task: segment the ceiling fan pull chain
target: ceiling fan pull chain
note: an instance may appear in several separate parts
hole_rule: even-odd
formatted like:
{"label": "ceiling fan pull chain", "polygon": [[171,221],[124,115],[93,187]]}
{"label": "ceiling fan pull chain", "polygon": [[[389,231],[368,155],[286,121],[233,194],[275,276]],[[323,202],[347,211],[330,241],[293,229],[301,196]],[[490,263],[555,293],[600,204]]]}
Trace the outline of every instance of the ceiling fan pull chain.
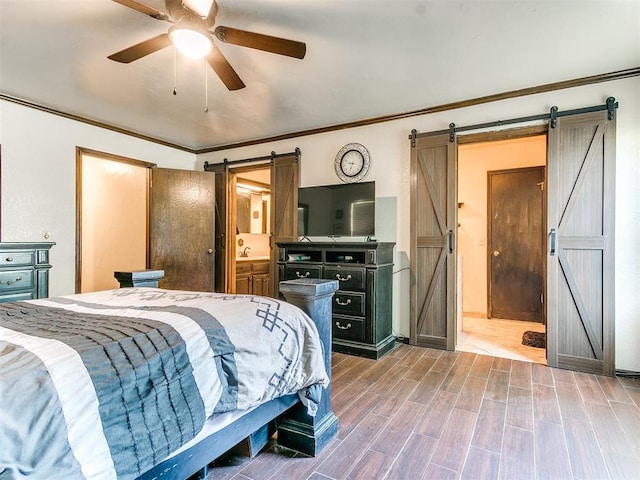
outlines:
{"label": "ceiling fan pull chain", "polygon": [[177,95],[177,50],[174,46],[174,72],[174,81],[173,96]]}
{"label": "ceiling fan pull chain", "polygon": [[204,67],[205,87],[205,102],[204,113],[208,113],[209,109],[208,108],[208,86],[207,65],[208,67],[206,56],[204,59]]}

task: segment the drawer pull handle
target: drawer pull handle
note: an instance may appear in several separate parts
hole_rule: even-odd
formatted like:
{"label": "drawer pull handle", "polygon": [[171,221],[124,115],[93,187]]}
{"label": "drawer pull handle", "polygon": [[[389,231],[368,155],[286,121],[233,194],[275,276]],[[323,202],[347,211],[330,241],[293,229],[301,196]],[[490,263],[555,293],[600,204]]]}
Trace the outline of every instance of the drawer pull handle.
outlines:
{"label": "drawer pull handle", "polygon": [[305,278],[310,276],[310,272],[308,271],[303,275],[298,271],[296,271],[296,276],[299,278]]}
{"label": "drawer pull handle", "polygon": [[350,304],[351,303],[351,299],[347,299],[347,300],[343,302],[342,302],[337,296],[335,300],[338,305],[345,306]]}
{"label": "drawer pull handle", "polygon": [[[14,281],[10,280],[6,281],[4,284],[9,285],[13,284],[14,283],[20,282],[22,279],[21,275],[20,277],[16,277]],[[0,285],[4,283],[1,281],[0,280]]]}
{"label": "drawer pull handle", "polygon": [[12,262],[13,260],[13,258],[11,257],[6,257],[5,260],[7,262]]}
{"label": "drawer pull handle", "polygon": [[348,274],[346,278],[342,277],[341,277],[339,273],[336,273],[335,277],[340,281],[347,281],[351,279],[352,278],[350,274]]}
{"label": "drawer pull handle", "polygon": [[350,328],[351,328],[351,324],[349,322],[346,326],[342,326],[340,322],[336,322],[336,327],[339,329],[346,330]]}

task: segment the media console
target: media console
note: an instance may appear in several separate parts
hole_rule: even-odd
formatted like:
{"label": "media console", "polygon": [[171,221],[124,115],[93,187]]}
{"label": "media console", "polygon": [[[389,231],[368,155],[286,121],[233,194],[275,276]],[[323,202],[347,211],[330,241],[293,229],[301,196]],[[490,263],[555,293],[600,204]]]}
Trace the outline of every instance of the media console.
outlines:
{"label": "media console", "polygon": [[339,285],[332,302],[332,351],[378,359],[393,349],[395,339],[392,333],[392,287],[393,249],[396,243],[382,242],[278,242],[278,268],[280,281],[301,278],[313,278],[338,280]]}

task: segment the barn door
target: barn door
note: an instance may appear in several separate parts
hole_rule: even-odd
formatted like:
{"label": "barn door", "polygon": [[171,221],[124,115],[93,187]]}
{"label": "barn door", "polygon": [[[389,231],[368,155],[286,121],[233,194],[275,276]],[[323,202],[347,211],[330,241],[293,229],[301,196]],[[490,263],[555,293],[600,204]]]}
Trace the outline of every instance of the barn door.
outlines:
{"label": "barn door", "polygon": [[278,253],[276,242],[289,241],[297,241],[297,210],[299,178],[298,174],[299,154],[297,153],[273,159],[271,170],[271,228],[270,245],[271,249],[270,260],[270,287],[269,296],[278,297],[279,272],[277,267]]}
{"label": "barn door", "polygon": [[177,169],[151,168],[150,221],[150,268],[165,270],[165,275],[158,285],[162,288],[197,291],[214,291],[214,175],[206,172],[175,170]]}
{"label": "barn door", "polygon": [[548,173],[548,305],[548,366],[608,375],[614,375],[614,269],[615,119],[609,120],[607,110],[557,118],[557,127],[549,129]]}
{"label": "barn door", "polygon": [[456,255],[455,238],[457,228],[456,179],[456,161],[457,143],[448,134],[417,136],[411,150],[411,190],[410,223],[411,235],[410,266],[412,274],[411,291],[411,313],[410,340],[412,344],[428,347],[451,350],[455,348]]}

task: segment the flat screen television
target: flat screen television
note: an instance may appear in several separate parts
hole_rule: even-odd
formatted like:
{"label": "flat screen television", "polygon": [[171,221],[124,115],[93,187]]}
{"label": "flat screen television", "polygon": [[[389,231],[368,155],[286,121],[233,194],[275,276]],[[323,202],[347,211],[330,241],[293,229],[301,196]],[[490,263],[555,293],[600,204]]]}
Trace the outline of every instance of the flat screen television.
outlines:
{"label": "flat screen television", "polygon": [[338,236],[349,237],[362,236],[366,237],[375,235],[375,181],[365,182],[298,188],[298,237],[327,236]]}

